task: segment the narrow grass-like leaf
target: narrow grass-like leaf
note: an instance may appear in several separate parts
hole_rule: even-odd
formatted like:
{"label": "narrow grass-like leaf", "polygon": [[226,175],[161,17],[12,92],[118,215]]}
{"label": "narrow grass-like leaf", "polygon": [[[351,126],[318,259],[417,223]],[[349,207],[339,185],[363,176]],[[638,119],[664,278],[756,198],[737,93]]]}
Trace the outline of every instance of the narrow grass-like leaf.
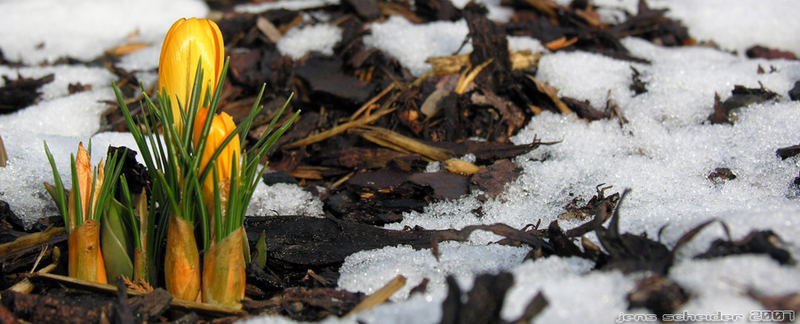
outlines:
{"label": "narrow grass-like leaf", "polygon": [[[132,236],[133,240],[133,244],[134,248],[144,249],[143,247],[140,235],[140,221],[136,218],[134,208],[134,204],[132,200],[128,184],[126,178],[124,175],[120,175],[121,191],[125,209],[126,209],[128,217],[127,218],[131,228],[130,232]],[[146,194],[144,191],[142,194]]]}
{"label": "narrow grass-like leaf", "polygon": [[64,189],[63,183],[60,175],[58,171],[52,154],[49,149],[48,145],[43,140],[44,149],[47,157],[50,164],[54,179],[55,193],[53,196],[55,202],[64,219],[65,225],[68,231],[71,230],[69,219],[68,203],[68,199]]}
{"label": "narrow grass-like leaf", "polygon": [[73,229],[78,227],[83,224],[83,209],[81,203],[81,196],[79,183],[77,169],[76,165],[75,156],[71,154],[71,163],[72,185],[71,196],[73,196],[73,200],[72,203],[74,204],[73,213],[70,217],[70,225]]}

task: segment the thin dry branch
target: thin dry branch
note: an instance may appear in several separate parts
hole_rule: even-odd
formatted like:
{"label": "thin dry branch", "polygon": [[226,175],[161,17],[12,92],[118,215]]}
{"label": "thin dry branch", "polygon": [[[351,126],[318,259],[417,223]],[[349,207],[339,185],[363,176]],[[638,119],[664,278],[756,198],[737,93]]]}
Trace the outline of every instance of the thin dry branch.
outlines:
{"label": "thin dry branch", "polygon": [[403,153],[409,153],[411,152],[419,154],[431,160],[438,161],[444,161],[450,159],[455,154],[448,150],[429,145],[412,138],[405,136],[393,131],[384,128],[368,126],[353,129],[366,139],[374,143],[397,151]]}
{"label": "thin dry branch", "polygon": [[402,275],[398,275],[380,289],[367,297],[352,309],[345,317],[373,308],[383,303],[387,300],[398,290],[405,286],[406,282],[406,278]]}
{"label": "thin dry branch", "polygon": [[286,149],[296,148],[323,141],[340,134],[352,128],[367,125],[392,112],[396,109],[394,108],[391,108],[378,111],[371,115],[360,118],[356,120],[339,125],[331,129],[288,144],[284,146]]}
{"label": "thin dry branch", "polygon": [[43,232],[29,234],[18,238],[14,241],[0,245],[0,256],[4,256],[42,244],[47,242],[55,236],[65,233],[65,229],[62,227],[52,227]]}
{"label": "thin dry branch", "polygon": [[[35,284],[38,281],[47,281],[56,282],[62,285],[76,289],[112,294],[116,294],[118,288],[112,285],[103,284],[81,280],[74,278],[60,275],[50,274],[42,274],[38,273],[30,278]],[[215,315],[229,316],[234,315],[245,315],[248,313],[240,309],[218,306],[209,304],[192,302],[173,298],[169,306],[182,310]],[[138,296],[146,294],[137,290],[127,289],[127,294],[131,296]]]}

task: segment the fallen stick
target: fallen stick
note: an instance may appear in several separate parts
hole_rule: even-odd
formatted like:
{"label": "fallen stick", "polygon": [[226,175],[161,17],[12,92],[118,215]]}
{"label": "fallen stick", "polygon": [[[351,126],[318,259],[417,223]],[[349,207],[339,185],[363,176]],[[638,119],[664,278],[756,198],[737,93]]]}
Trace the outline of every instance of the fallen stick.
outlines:
{"label": "fallen stick", "polygon": [[402,153],[417,153],[433,161],[444,161],[450,159],[454,154],[452,151],[429,145],[412,138],[400,134],[385,128],[367,126],[354,129],[357,133],[366,139],[374,143]]}
{"label": "fallen stick", "polygon": [[328,139],[344,132],[351,128],[366,125],[375,121],[381,117],[394,111],[395,107],[381,111],[379,111],[374,114],[357,119],[337,126],[331,129],[292,143],[283,146],[288,149],[296,148],[308,145]]}
{"label": "fallen stick", "polygon": [[350,117],[350,120],[353,121],[357,119],[363,112],[367,110],[368,107],[374,104],[393,89],[395,88],[396,83],[393,82],[383,90],[381,92],[365,103]]}
{"label": "fallen stick", "polygon": [[[34,287],[33,283],[27,278],[26,278],[21,281],[13,285],[10,290],[26,294],[30,293]],[[40,274],[48,274],[57,267],[57,263],[53,263],[43,268],[35,273]]]}
{"label": "fallen stick", "polygon": [[[30,278],[33,282],[40,281],[54,281],[62,285],[72,288],[112,294],[117,293],[117,288],[112,285],[86,281],[70,277],[59,275],[44,273],[38,273]],[[204,303],[199,303],[181,300],[173,298],[169,306],[179,309],[198,312],[215,315],[245,315],[248,313],[243,310],[236,308],[223,307]],[[127,289],[127,294],[133,296],[145,295],[145,292],[129,289]]]}
{"label": "fallen stick", "polygon": [[387,300],[398,290],[405,286],[406,282],[406,278],[402,275],[398,275],[380,289],[375,292],[364,299],[349,312],[344,316],[347,317],[372,308],[383,303]]}
{"label": "fallen stick", "polygon": [[19,251],[45,243],[55,236],[61,234],[65,231],[63,227],[54,228],[54,227],[42,232],[29,234],[18,238],[14,241],[0,245],[0,258]]}

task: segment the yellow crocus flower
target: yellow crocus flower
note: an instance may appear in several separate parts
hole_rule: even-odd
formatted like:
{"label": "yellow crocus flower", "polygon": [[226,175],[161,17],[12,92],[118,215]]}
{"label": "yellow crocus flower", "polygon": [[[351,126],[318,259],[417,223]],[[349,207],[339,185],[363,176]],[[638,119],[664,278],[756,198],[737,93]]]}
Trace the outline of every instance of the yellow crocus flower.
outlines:
{"label": "yellow crocus flower", "polygon": [[[232,162],[238,163],[241,150],[240,141],[237,134],[225,147],[215,162],[216,168],[214,172],[217,174],[220,196],[222,203],[222,212],[226,211],[228,194],[232,177]],[[212,118],[210,129],[206,141],[206,145],[202,154],[200,172],[203,172],[207,166],[214,153],[222,144],[227,137],[236,130],[236,126],[231,116],[224,112],[221,112]],[[214,198],[213,175],[209,175],[204,181],[202,191],[210,213],[213,214]],[[197,145],[199,141],[203,125],[208,113],[208,109],[200,109],[195,120],[194,132],[193,136],[194,144]],[[212,226],[212,237],[216,237],[213,232],[214,226]],[[241,169],[238,164],[237,165],[237,170]]]}
{"label": "yellow crocus flower", "polygon": [[178,102],[182,105],[185,112],[188,107],[197,68],[199,62],[204,72],[201,89],[200,101],[201,107],[206,95],[206,88],[215,89],[216,83],[220,76],[224,62],[224,42],[218,26],[212,20],[192,18],[188,19],[181,18],[172,25],[163,42],[159,67],[159,91],[166,88],[166,93],[170,98],[176,128],[179,132],[183,131]]}
{"label": "yellow crocus flower", "polygon": [[[215,152],[229,135],[235,131],[236,127],[235,123],[230,115],[224,112],[221,112],[213,116],[211,126],[206,141],[206,145],[202,157],[200,171],[204,170]],[[219,156],[216,161],[218,179],[222,182],[223,180],[231,178],[233,156],[236,156],[235,160],[237,161],[241,150],[239,138],[237,134],[228,144]],[[208,109],[202,109],[198,111],[194,129],[193,139],[196,146],[198,144],[202,130],[202,125],[207,117]]]}

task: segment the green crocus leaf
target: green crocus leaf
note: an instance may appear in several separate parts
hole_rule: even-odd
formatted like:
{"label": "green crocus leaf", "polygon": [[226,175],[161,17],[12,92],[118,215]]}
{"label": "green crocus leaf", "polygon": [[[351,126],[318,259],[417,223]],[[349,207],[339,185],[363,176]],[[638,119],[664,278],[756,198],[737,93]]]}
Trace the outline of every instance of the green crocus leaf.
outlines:
{"label": "green crocus leaf", "polygon": [[256,264],[262,269],[266,267],[267,258],[266,237],[265,231],[262,231],[257,242],[255,246],[256,248],[255,255],[254,259]]}
{"label": "green crocus leaf", "polygon": [[101,219],[101,248],[106,268],[109,283],[116,282],[121,274],[129,278],[133,278],[133,271],[134,267],[131,256],[132,246],[132,240],[130,230],[124,220],[123,215],[125,208],[116,200],[113,199],[106,212]]}

